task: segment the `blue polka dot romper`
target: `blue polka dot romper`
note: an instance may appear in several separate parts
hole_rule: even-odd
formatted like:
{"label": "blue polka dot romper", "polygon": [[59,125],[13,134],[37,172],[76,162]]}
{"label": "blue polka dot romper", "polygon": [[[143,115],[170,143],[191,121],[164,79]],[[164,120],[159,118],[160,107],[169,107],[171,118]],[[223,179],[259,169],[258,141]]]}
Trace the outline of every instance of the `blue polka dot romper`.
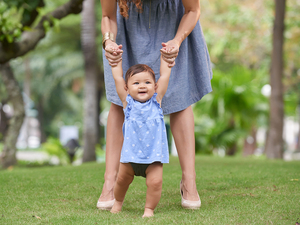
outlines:
{"label": "blue polka dot romper", "polygon": [[125,118],[123,129],[124,140],[122,149],[120,162],[125,163],[129,163],[150,164],[154,162],[169,163],[169,158],[168,145],[165,126],[162,109],[156,99],[157,93],[155,93],[152,98],[144,103],[134,100],[129,94],[126,99],[128,104],[124,110]]}

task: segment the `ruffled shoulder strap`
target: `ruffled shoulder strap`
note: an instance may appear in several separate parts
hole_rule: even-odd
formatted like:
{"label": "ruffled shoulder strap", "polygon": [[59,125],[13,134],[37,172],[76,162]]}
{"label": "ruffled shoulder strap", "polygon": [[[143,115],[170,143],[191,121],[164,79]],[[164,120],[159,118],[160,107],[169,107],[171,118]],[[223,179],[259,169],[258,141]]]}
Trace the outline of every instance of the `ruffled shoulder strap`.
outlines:
{"label": "ruffled shoulder strap", "polygon": [[129,93],[126,98],[126,100],[129,106],[130,104],[131,106],[133,99],[130,95]]}
{"label": "ruffled shoulder strap", "polygon": [[128,116],[130,111],[131,111],[133,102],[133,98],[128,94],[126,98],[127,104],[126,108],[124,109],[123,110],[126,118]]}
{"label": "ruffled shoulder strap", "polygon": [[160,109],[161,107],[156,98],[157,96],[157,94],[156,91],[152,97],[152,100]]}

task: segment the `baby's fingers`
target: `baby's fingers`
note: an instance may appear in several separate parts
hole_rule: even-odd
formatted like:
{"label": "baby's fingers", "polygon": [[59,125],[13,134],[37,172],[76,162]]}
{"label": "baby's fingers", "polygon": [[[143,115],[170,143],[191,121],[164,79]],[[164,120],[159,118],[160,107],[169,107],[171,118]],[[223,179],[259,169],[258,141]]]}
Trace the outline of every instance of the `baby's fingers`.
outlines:
{"label": "baby's fingers", "polygon": [[169,67],[170,68],[171,68],[175,65],[175,61],[167,66]]}
{"label": "baby's fingers", "polygon": [[120,60],[115,60],[113,61],[108,59],[109,63],[109,65],[113,67],[117,66],[120,61],[122,61],[122,58],[118,59]]}
{"label": "baby's fingers", "polygon": [[173,64],[171,63],[175,62],[176,57],[168,58],[167,58],[164,56],[162,56],[164,61],[165,61],[170,64]]}
{"label": "baby's fingers", "polygon": [[107,59],[111,59],[114,60],[118,59],[122,57],[122,53],[112,52],[114,53],[105,52],[105,55]]}
{"label": "baby's fingers", "polygon": [[121,57],[119,58],[114,59],[108,58],[106,59],[110,62],[108,63],[117,63],[123,59]]}

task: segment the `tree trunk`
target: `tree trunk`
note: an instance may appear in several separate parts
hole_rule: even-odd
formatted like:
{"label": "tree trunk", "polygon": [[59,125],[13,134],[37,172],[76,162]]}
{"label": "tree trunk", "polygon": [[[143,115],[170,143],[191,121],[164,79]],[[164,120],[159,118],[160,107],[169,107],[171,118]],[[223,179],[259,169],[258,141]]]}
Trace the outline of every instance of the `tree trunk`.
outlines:
{"label": "tree trunk", "polygon": [[300,104],[298,104],[298,125],[299,123],[298,130],[297,144],[296,151],[299,152],[300,152]]}
{"label": "tree trunk", "polygon": [[85,75],[84,98],[84,143],[83,162],[95,161],[96,159],[95,149],[98,137],[98,127],[99,121],[97,112],[99,101],[98,103],[97,98],[98,70],[98,63],[96,39],[96,27],[95,4],[95,0],[85,0],[83,4],[82,18],[82,22],[81,39],[83,52],[84,56],[85,66]]}
{"label": "tree trunk", "polygon": [[[104,74],[102,70],[99,74],[98,79],[98,87],[97,85],[98,91],[97,99],[98,105],[97,109],[97,113],[100,117],[101,111],[102,111],[100,102],[104,92]],[[104,138],[105,134],[103,127],[100,127],[100,121],[98,124],[98,143],[100,143],[101,138]]]}
{"label": "tree trunk", "polygon": [[12,117],[9,122],[9,126],[4,141],[4,145],[2,153],[0,157],[0,162],[2,167],[5,168],[16,164],[17,160],[16,159],[16,144],[17,140],[23,121],[25,114],[24,104],[21,91],[16,80],[15,81],[14,74],[8,62],[4,64],[0,64],[0,72],[8,94],[9,101],[13,108],[14,112]]}
{"label": "tree trunk", "polygon": [[30,84],[31,82],[31,71],[30,64],[30,60],[28,57],[24,59],[25,72],[25,76],[23,88],[24,93],[30,98],[31,96]]}
{"label": "tree trunk", "polygon": [[[235,155],[235,154],[237,150],[237,144],[236,142],[238,141],[236,141],[229,146],[228,147],[226,150],[226,154],[227,156],[231,156]],[[229,128],[231,129],[235,129],[235,122],[233,117],[232,116],[229,122]]]}
{"label": "tree trunk", "polygon": [[247,137],[244,141],[243,156],[246,156],[253,155],[257,147],[257,143],[256,138],[257,130],[253,127],[252,126],[251,132],[251,136]]}
{"label": "tree trunk", "polygon": [[226,154],[228,156],[234,156],[237,150],[237,145],[238,144],[234,143],[227,149]]}
{"label": "tree trunk", "polygon": [[6,103],[8,101],[3,101],[1,102],[0,115],[0,140],[1,142],[4,138],[6,134],[8,126],[9,120],[6,115],[4,111],[3,112],[3,107]]}
{"label": "tree trunk", "polygon": [[268,158],[283,158],[283,126],[284,114],[283,91],[282,77],[283,69],[283,58],[284,26],[285,4],[285,0],[275,0],[275,17],[273,35],[273,47],[271,63],[270,78],[271,87],[270,106],[269,134],[269,136],[266,150],[266,154]]}
{"label": "tree trunk", "polygon": [[47,140],[47,139],[44,128],[44,110],[43,97],[39,97],[37,105],[38,112],[38,116],[37,118],[39,122],[39,128],[41,135],[41,143],[45,143]]}

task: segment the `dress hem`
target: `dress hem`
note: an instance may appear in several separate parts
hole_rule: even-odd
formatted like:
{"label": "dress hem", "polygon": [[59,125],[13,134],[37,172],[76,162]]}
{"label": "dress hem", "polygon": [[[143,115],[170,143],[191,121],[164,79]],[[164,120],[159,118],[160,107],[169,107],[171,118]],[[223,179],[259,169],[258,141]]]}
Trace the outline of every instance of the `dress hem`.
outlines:
{"label": "dress hem", "polygon": [[126,162],[128,161],[123,162],[125,161],[121,162],[120,160],[120,163],[129,163],[144,164],[153,164],[155,162],[159,162],[163,164],[167,164],[170,162],[163,162],[156,160],[152,162],[132,162],[130,161]]}

